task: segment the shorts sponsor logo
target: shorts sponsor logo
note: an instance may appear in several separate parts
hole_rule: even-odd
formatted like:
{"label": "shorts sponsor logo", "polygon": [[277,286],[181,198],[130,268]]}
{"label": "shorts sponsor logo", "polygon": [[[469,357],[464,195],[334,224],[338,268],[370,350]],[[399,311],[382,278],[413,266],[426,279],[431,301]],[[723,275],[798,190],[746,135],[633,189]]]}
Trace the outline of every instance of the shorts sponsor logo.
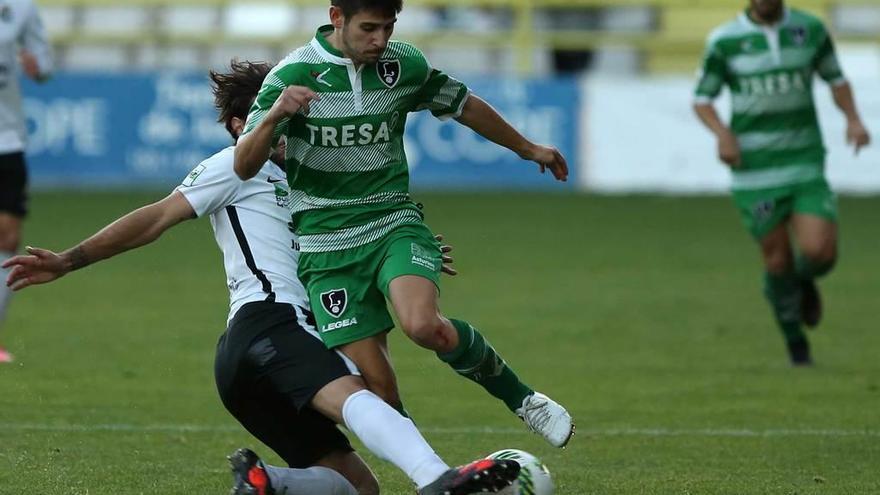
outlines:
{"label": "shorts sponsor logo", "polygon": [[774,200],[762,200],[755,204],[752,212],[755,219],[759,222],[765,222],[769,220],[772,216],[775,209],[775,204]]}
{"label": "shorts sponsor logo", "polygon": [[825,212],[832,215],[836,214],[837,208],[837,203],[836,196],[831,196],[826,198],[823,202],[823,207]]}
{"label": "shorts sponsor logo", "polygon": [[344,312],[347,306],[347,290],[343,288],[344,289],[336,289],[321,293],[320,296],[321,304],[326,313],[335,318],[339,318]]}
{"label": "shorts sponsor logo", "polygon": [[427,249],[416,243],[411,243],[411,263],[418,266],[425,268],[432,271],[436,271],[437,269],[433,254]]}
{"label": "shorts sponsor logo", "polygon": [[358,323],[356,318],[349,319],[345,319],[334,322],[329,323],[321,326],[321,332],[327,332],[355,325]]}

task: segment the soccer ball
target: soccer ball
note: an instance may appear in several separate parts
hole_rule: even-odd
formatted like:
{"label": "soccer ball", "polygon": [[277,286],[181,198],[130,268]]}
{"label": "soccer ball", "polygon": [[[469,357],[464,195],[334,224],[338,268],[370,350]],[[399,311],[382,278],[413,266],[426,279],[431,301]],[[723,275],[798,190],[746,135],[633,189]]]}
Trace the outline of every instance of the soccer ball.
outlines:
{"label": "soccer ball", "polygon": [[554,491],[554,486],[551,475],[547,467],[536,457],[525,451],[513,449],[504,449],[489,455],[490,459],[508,459],[516,461],[520,464],[521,470],[517,479],[512,485],[497,492],[506,495],[552,495]]}

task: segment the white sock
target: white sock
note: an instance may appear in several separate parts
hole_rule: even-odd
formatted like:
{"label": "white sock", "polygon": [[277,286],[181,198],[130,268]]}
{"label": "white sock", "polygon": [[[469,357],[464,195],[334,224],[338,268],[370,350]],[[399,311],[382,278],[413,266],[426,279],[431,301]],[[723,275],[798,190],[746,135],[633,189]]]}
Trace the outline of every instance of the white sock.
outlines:
{"label": "white sock", "polygon": [[[11,269],[4,269],[0,268],[0,327],[5,319],[8,304],[13,291],[6,286],[6,279]],[[15,253],[4,251],[0,251],[0,265],[6,260],[14,256]]]}
{"label": "white sock", "polygon": [[305,469],[295,469],[264,465],[267,474],[272,487],[276,494],[291,495],[358,495],[357,491],[350,482],[335,470],[320,466],[315,466]]}
{"label": "white sock", "polygon": [[431,448],[410,419],[404,417],[372,392],[363,390],[351,395],[344,404],[342,412],[347,428],[355,434],[369,450],[379,457],[392,463],[403,471],[420,489],[439,478],[449,467]]}

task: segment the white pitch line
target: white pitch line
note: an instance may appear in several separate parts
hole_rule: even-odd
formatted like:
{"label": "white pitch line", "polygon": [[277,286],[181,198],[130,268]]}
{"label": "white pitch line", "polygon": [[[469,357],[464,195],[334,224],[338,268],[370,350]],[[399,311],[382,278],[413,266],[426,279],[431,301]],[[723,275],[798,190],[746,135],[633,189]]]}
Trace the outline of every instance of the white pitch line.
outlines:
{"label": "white pitch line", "polygon": [[[628,437],[789,437],[855,437],[880,438],[880,430],[824,429],[751,429],[729,428],[683,429],[656,428],[611,428],[607,429],[577,429],[578,436]],[[29,423],[0,423],[0,431],[98,432],[102,431],[117,432],[163,432],[176,433],[205,432],[228,433],[243,432],[242,427],[232,426],[176,424],[57,424]],[[513,435],[526,435],[531,434],[523,428],[457,427],[422,427],[421,431],[426,434]]]}

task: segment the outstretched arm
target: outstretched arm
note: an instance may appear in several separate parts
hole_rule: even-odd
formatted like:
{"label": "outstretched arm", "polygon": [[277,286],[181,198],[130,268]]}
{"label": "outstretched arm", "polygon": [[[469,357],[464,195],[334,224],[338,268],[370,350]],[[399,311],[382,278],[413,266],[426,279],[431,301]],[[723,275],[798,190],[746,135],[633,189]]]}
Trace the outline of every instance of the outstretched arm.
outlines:
{"label": "outstretched arm", "polygon": [[557,180],[567,181],[568,169],[566,161],[560,152],[554,147],[536,144],[528,140],[507,122],[494,108],[478,96],[471,94],[465,102],[461,114],[456,120],[472,129],[483,137],[516,153],[523,159],[536,162],[540,167],[541,174],[548,168]]}
{"label": "outstretched arm", "polygon": [[15,256],[2,264],[4,268],[13,268],[5,283],[14,290],[19,290],[32,285],[50,282],[59,278],[70,272],[129,250],[151,243],[172,226],[196,216],[192,206],[180,192],[175,191],[164,199],[131,212],[115,221],[76,246],[60,253],[32,247],[27,248],[28,255]]}
{"label": "outstretched arm", "polygon": [[845,116],[847,120],[847,125],[846,138],[848,143],[854,146],[855,153],[858,154],[861,148],[870,144],[870,136],[863,124],[858,113],[851,87],[848,82],[843,82],[832,86],[832,94],[835,103]]}

